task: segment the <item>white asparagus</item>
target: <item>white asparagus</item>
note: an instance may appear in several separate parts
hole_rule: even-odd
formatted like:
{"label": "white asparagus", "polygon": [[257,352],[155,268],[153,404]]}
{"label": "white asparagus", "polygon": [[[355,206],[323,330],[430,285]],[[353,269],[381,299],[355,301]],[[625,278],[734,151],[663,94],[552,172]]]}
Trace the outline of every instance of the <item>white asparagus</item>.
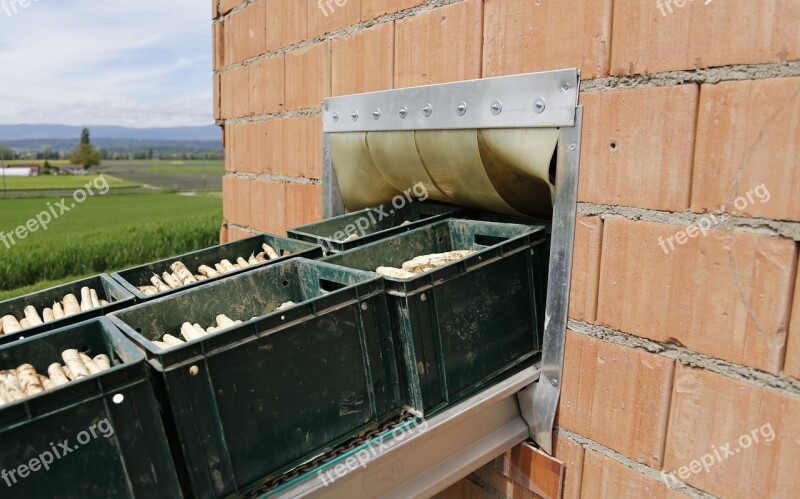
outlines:
{"label": "white asparagus", "polygon": [[401,226],[399,227],[408,226],[406,225],[411,225],[411,222],[407,220],[405,221],[399,225]]}
{"label": "white asparagus", "polygon": [[68,379],[69,381],[73,381],[76,379],[69,368],[65,365],[61,367],[64,374]]}
{"label": "white asparagus", "polygon": [[200,274],[198,274],[193,277],[199,282],[200,281],[208,280],[208,277],[204,275]]}
{"label": "white asparagus", "polygon": [[158,292],[163,292],[168,291],[172,288],[164,282],[158,275],[154,274],[150,279],[150,281],[155,288],[156,288]]}
{"label": "white asparagus", "polygon": [[52,309],[53,310],[53,314],[56,320],[57,320],[61,319],[65,317],[65,314],[62,305],[58,302],[54,302]]}
{"label": "white asparagus", "polygon": [[90,297],[92,304],[92,308],[98,308],[101,306],[98,294],[96,290],[94,289],[90,289]]}
{"label": "white asparagus", "polygon": [[87,311],[93,309],[92,304],[90,288],[84,286],[81,290],[81,298],[80,307],[81,311]]}
{"label": "white asparagus", "polygon": [[72,375],[73,379],[78,379],[89,375],[90,374],[87,368],[83,362],[78,351],[74,349],[69,349],[62,352],[62,358]]}
{"label": "white asparagus", "polygon": [[163,272],[161,277],[166,284],[172,289],[174,289],[183,286],[180,280],[172,274],[168,272]]}
{"label": "white asparagus", "polygon": [[104,306],[109,305],[109,302],[103,299],[100,299],[99,301],[101,306]]}
{"label": "white asparagus", "polygon": [[39,315],[35,307],[31,306],[24,307],[24,313],[26,318],[31,326],[37,326],[43,324],[43,320]]}
{"label": "white asparagus", "polygon": [[3,323],[1,319],[0,322],[0,335],[1,335],[5,334],[3,332]]}
{"label": "white asparagus", "polygon": [[229,260],[225,259],[223,259],[220,263],[226,274],[233,271],[236,270],[235,265],[230,262]]}
{"label": "white asparagus", "polygon": [[97,365],[103,370],[110,369],[111,365],[110,359],[107,355],[103,354],[97,354],[93,359],[96,365]]}
{"label": "white asparagus", "polygon": [[242,268],[246,268],[250,266],[250,265],[248,262],[248,261],[241,257],[238,257],[237,260],[237,264]]}
{"label": "white asparagus", "polygon": [[142,293],[146,296],[150,296],[154,295],[158,293],[158,289],[153,286],[143,286],[139,288]]}
{"label": "white asparagus", "polygon": [[247,262],[251,265],[256,265],[259,263],[260,263],[256,258],[253,252],[250,256]]}
{"label": "white asparagus", "polygon": [[255,258],[258,263],[262,263],[268,261],[268,260],[266,257],[266,253],[262,251],[255,256]]}
{"label": "white asparagus", "polygon": [[359,236],[356,234],[351,234],[351,235],[341,241],[342,242],[347,242],[355,240],[357,240]]}
{"label": "white asparagus", "polygon": [[279,254],[276,251],[276,250],[269,245],[263,242],[262,247],[269,258],[271,260],[272,260],[280,258]]}
{"label": "white asparagus", "polygon": [[233,264],[233,269],[236,270],[240,270],[243,268],[238,264]]}
{"label": "white asparagus", "polygon": [[220,275],[222,275],[226,273],[227,271],[224,266],[220,263],[216,263],[215,266],[216,272]]}
{"label": "white asparagus", "polygon": [[402,268],[413,273],[417,273],[424,272],[471,255],[476,251],[468,250],[454,251],[444,253],[419,256],[402,264]]}
{"label": "white asparagus", "polygon": [[405,279],[410,278],[416,275],[406,270],[388,267],[379,267],[375,272],[379,274],[388,277],[400,279]]}
{"label": "white asparagus", "polygon": [[38,377],[40,382],[45,390],[49,390],[55,388],[56,385],[50,379],[43,375],[39,374]]}
{"label": "white asparagus", "polygon": [[31,327],[30,323],[27,318],[24,318],[19,321],[19,323],[23,330],[29,329]]}
{"label": "white asparagus", "polygon": [[25,398],[25,393],[20,388],[14,371],[2,371],[0,374],[0,383],[2,383],[4,392],[2,397],[10,402],[11,402]]}
{"label": "white asparagus", "polygon": [[43,319],[44,323],[47,323],[52,322],[56,320],[55,318],[54,311],[50,308],[45,308],[43,311]]}
{"label": "white asparagus", "polygon": [[16,369],[16,375],[20,389],[27,397],[45,391],[39,379],[34,367],[30,364],[23,364]]}
{"label": "white asparagus", "polygon": [[171,346],[164,342],[158,341],[152,341],[152,343],[160,349],[165,350],[169,349],[172,347]]}
{"label": "white asparagus", "polygon": [[206,265],[201,265],[198,270],[199,273],[206,276],[208,278],[212,278],[219,277],[220,273]]}
{"label": "white asparagus", "polygon": [[12,334],[21,331],[22,327],[15,317],[10,315],[5,315],[7,316],[2,317],[3,328],[4,334]]}
{"label": "white asparagus", "polygon": [[215,333],[219,331],[219,328],[211,326],[212,327],[207,328],[206,332],[208,333],[206,334],[211,334]]}
{"label": "white asparagus", "polygon": [[60,386],[69,383],[69,379],[63,370],[61,365],[57,363],[52,363],[48,368],[48,374],[51,380],[56,386]]}
{"label": "white asparagus", "polygon": [[185,343],[184,341],[176,337],[169,334],[166,334],[162,339],[162,341],[171,347],[181,345]]}
{"label": "white asparagus", "polygon": [[205,335],[205,331],[202,333],[196,330],[194,325],[186,321],[181,327],[181,336],[187,341],[192,341],[199,338],[203,337]]}
{"label": "white asparagus", "polygon": [[197,282],[194,276],[182,262],[174,262],[170,267],[174,273],[184,286],[185,285],[191,284]]}
{"label": "white asparagus", "polygon": [[216,321],[218,326],[223,329],[231,327],[235,325],[235,322],[224,314],[223,314],[216,316]]}
{"label": "white asparagus", "polygon": [[277,311],[281,311],[287,309],[296,305],[296,303],[295,303],[291,301],[284,303],[275,310]]}
{"label": "white asparagus", "polygon": [[67,317],[78,314],[82,311],[79,303],[77,297],[73,294],[69,294],[64,297],[63,302],[63,308],[65,317]]}
{"label": "white asparagus", "polygon": [[90,374],[95,374],[101,372],[102,370],[93,360],[93,359],[86,354],[81,352],[79,355],[81,360],[86,368]]}

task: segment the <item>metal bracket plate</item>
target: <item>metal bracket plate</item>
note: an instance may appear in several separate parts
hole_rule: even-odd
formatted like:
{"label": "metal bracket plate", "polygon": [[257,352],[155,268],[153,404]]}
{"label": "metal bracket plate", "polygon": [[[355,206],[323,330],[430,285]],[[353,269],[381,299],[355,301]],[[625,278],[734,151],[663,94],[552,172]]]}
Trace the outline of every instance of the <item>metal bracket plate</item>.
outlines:
{"label": "metal bracket plate", "polygon": [[548,127],[573,127],[578,96],[579,71],[572,69],[458,82],[329,98],[324,101],[322,120],[324,133],[446,129]]}

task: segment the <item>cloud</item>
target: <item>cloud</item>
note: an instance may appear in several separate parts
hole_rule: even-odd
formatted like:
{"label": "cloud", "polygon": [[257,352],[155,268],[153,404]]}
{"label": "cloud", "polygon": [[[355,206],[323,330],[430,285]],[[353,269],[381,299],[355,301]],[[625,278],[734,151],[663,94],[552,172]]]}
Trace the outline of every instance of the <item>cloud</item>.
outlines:
{"label": "cloud", "polygon": [[130,0],[106,0],[102,2],[88,2],[77,0],[4,0],[0,0],[0,124],[39,123],[81,125],[114,125],[138,127],[204,125],[212,123],[211,31],[210,10],[207,3],[194,0],[171,0],[167,3]]}

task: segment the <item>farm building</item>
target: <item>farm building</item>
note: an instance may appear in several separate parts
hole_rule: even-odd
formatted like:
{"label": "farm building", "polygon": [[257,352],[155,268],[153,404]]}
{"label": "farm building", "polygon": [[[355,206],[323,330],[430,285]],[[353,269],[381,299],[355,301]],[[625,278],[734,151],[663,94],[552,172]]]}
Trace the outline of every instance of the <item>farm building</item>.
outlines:
{"label": "farm building", "polygon": [[1,167],[5,176],[12,177],[27,177],[38,176],[40,172],[40,165],[36,164],[17,164],[13,165],[9,165]]}
{"label": "farm building", "polygon": [[88,173],[86,169],[81,165],[58,165],[53,167],[58,171],[58,175],[87,175]]}

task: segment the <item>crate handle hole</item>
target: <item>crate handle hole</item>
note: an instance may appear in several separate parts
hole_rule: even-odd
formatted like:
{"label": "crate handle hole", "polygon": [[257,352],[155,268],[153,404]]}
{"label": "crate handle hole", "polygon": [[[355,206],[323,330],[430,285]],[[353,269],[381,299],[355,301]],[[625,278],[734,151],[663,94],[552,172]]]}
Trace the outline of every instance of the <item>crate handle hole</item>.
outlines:
{"label": "crate handle hole", "polygon": [[137,331],[135,332],[142,333],[143,329],[142,331],[142,328],[136,328],[135,330]]}
{"label": "crate handle hole", "polygon": [[323,291],[330,292],[336,291],[342,289],[346,287],[346,285],[341,283],[336,282],[323,279],[320,279],[320,287]]}
{"label": "crate handle hole", "polygon": [[118,405],[122,403],[124,400],[124,395],[119,393],[117,394],[115,394],[112,398],[113,403]]}
{"label": "crate handle hole", "polygon": [[284,280],[283,282],[283,286],[286,287],[290,286],[289,285],[289,281],[288,280]]}
{"label": "crate handle hole", "polygon": [[475,244],[482,246],[494,246],[501,243],[505,242],[508,238],[504,237],[491,236],[476,234],[475,237]]}

